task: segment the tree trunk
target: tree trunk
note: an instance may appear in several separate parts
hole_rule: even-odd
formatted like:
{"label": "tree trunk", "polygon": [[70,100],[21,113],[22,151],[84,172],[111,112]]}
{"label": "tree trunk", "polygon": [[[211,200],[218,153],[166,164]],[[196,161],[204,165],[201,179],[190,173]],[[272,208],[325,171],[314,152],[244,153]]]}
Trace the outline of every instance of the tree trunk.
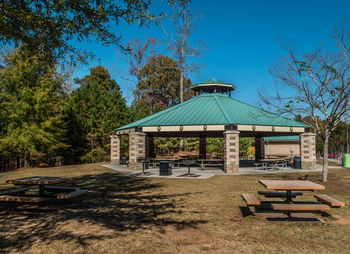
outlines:
{"label": "tree trunk", "polygon": [[24,160],[24,166],[25,168],[29,167],[29,151],[25,151]]}
{"label": "tree trunk", "polygon": [[184,80],[184,66],[185,62],[184,51],[184,47],[182,47],[181,50],[180,71],[180,103],[184,102],[183,101],[183,92],[184,84],[183,86]]}
{"label": "tree trunk", "polygon": [[327,182],[328,172],[328,144],[329,136],[328,138],[328,133],[326,130],[326,134],[325,137],[323,151],[324,149],[323,162],[323,175],[322,180],[323,182]]}

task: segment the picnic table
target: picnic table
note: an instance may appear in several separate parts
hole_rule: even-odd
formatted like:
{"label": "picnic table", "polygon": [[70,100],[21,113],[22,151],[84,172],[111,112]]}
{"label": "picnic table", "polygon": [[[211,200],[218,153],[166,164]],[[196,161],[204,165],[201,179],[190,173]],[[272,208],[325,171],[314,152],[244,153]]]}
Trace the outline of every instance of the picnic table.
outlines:
{"label": "picnic table", "polygon": [[11,190],[5,192],[0,195],[0,201],[25,202],[39,202],[45,200],[46,198],[69,199],[77,197],[84,194],[88,192],[87,190],[83,190],[78,187],[73,187],[57,186],[56,184],[65,182],[70,180],[70,178],[62,177],[35,176],[34,176],[30,177],[27,177],[16,179],[7,180],[6,183],[15,185],[16,186],[20,185],[23,186],[38,186],[39,188],[38,196],[34,195],[26,195],[30,188],[28,187]]}
{"label": "picnic table", "polygon": [[205,170],[205,166],[222,166],[223,164],[223,160],[221,159],[197,159],[197,163],[198,161],[200,165],[200,170]]}
{"label": "picnic table", "polygon": [[35,176],[31,177],[26,177],[18,179],[7,180],[6,183],[17,185],[38,185],[39,187],[39,196],[45,196],[45,186],[47,185],[51,185],[68,181],[69,179],[70,178],[58,177],[52,177]]}
{"label": "picnic table", "polygon": [[[302,191],[306,191],[325,190],[325,186],[320,184],[309,181],[303,180],[259,180],[259,183],[265,187],[269,191],[258,191],[258,194],[263,195],[266,197],[275,198],[280,198],[284,199],[284,202],[275,202],[265,201],[271,203],[272,210],[283,212],[287,214],[289,218],[292,211],[293,212],[320,212],[329,210],[331,208],[338,208],[345,205],[344,203],[331,197],[327,195],[321,194],[317,194],[313,196],[318,200],[316,202],[312,201],[308,202],[297,202],[292,199],[302,195],[303,195]],[[252,194],[242,194],[243,199],[245,200],[248,206],[259,206],[261,202]]]}
{"label": "picnic table", "polygon": [[261,159],[258,161],[262,163],[262,168],[267,170],[269,166],[269,164],[271,165],[272,163],[272,169],[278,169],[280,165],[283,167],[287,167],[287,160],[283,158],[264,158],[266,159]]}
{"label": "picnic table", "polygon": [[175,164],[177,164],[177,168],[181,167],[180,166],[180,161],[181,163],[182,159],[176,157],[172,158],[152,158],[150,159],[152,163],[152,167],[156,167],[157,162],[159,165],[160,161],[170,161],[171,163],[171,167],[174,168],[175,168]]}
{"label": "picnic table", "polygon": [[270,190],[281,191],[286,191],[286,202],[292,202],[293,200],[292,191],[307,191],[324,190],[325,186],[309,181],[299,180],[259,180],[259,183],[263,185],[266,189]]}

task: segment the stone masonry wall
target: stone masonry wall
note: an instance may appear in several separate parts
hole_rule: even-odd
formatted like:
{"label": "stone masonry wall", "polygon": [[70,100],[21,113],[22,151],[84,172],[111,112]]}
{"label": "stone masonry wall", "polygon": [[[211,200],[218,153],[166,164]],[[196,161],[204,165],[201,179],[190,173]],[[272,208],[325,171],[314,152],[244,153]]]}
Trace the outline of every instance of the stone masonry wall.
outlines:
{"label": "stone masonry wall", "polygon": [[120,164],[120,146],[121,140],[120,142],[121,137],[117,135],[112,135],[111,138],[111,164],[118,165]]}
{"label": "stone masonry wall", "polygon": [[238,172],[239,170],[239,134],[240,132],[235,130],[231,130],[229,131],[225,131],[224,134],[225,141],[224,143],[225,147],[224,152],[224,171],[227,173]]}
{"label": "stone masonry wall", "polygon": [[304,133],[300,135],[300,143],[301,161],[301,165],[302,169],[315,169],[316,167],[316,134],[312,133]]}
{"label": "stone masonry wall", "polygon": [[137,158],[141,157],[145,157],[146,153],[146,136],[144,133],[140,132],[132,132],[134,133],[129,133],[129,169],[134,170],[141,170],[142,168],[142,163],[137,163]]}

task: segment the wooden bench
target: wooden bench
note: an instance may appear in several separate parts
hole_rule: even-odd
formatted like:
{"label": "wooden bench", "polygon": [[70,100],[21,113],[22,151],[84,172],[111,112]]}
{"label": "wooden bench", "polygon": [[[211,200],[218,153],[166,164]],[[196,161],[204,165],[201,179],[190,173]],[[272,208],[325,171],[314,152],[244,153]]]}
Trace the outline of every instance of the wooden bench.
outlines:
{"label": "wooden bench", "polygon": [[330,207],[334,207],[338,208],[344,206],[345,204],[344,202],[337,200],[327,195],[323,194],[316,194],[314,195],[317,200],[330,206]]}
{"label": "wooden bench", "polygon": [[242,194],[242,196],[248,207],[249,206],[256,206],[260,205],[260,201],[252,194]]}
{"label": "wooden bench", "polygon": [[56,186],[45,186],[45,190],[47,191],[56,192],[71,192],[81,189],[78,187],[72,187]]}
{"label": "wooden bench", "polygon": [[19,189],[15,189],[11,190],[1,193],[1,195],[23,195],[31,188],[17,188]]}
{"label": "wooden bench", "polygon": [[[282,192],[266,191],[258,191],[259,196],[260,195],[264,195],[266,197],[275,197],[282,198],[286,197],[286,192]],[[301,192],[292,192],[292,197],[295,198],[296,196],[300,196],[304,194]]]}
{"label": "wooden bench", "polygon": [[33,203],[37,203],[43,201],[44,199],[40,197],[36,197],[20,196],[2,195],[0,197],[0,201],[10,202]]}
{"label": "wooden bench", "polygon": [[87,190],[77,190],[75,191],[66,193],[58,194],[57,197],[59,199],[71,199],[82,195],[87,193],[89,191]]}
{"label": "wooden bench", "polygon": [[288,204],[283,204],[277,203],[279,204],[272,203],[274,204],[271,204],[272,209],[278,211],[292,212],[301,211],[311,211],[309,212],[325,211],[330,210],[330,206],[329,206],[325,204],[311,203],[313,204],[294,204],[296,203]]}

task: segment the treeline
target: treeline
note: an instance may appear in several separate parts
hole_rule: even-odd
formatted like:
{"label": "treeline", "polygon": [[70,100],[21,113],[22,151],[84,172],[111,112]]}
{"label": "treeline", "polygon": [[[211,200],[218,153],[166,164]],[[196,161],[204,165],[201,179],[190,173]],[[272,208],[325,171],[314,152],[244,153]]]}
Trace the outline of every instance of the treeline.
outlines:
{"label": "treeline", "polygon": [[58,157],[62,157],[66,164],[75,163],[94,162],[108,159],[109,153],[109,137],[115,128],[130,122],[130,112],[122,95],[119,86],[110,76],[107,70],[101,66],[94,67],[90,70],[90,74],[81,79],[74,80],[79,87],[72,91],[67,90],[65,84],[66,78],[65,73],[57,73],[57,66],[47,62],[39,55],[27,54],[20,49],[8,52],[2,57],[0,73],[0,155],[3,160],[24,161],[17,166],[32,166],[41,162],[47,163]]}
{"label": "treeline", "polygon": [[[0,167],[7,168],[11,162],[13,167],[22,167],[37,166],[41,163],[55,165],[68,164],[87,163],[103,161],[108,161],[110,153],[110,135],[119,127],[178,103],[180,73],[174,67],[177,63],[170,58],[162,55],[152,57],[139,73],[140,80],[135,89],[135,97],[132,104],[128,107],[117,82],[112,79],[107,69],[101,66],[97,66],[90,69],[90,73],[81,79],[74,79],[76,88],[71,91],[67,88],[67,74],[58,72],[57,65],[48,62],[39,55],[30,54],[21,48],[2,55],[0,73]],[[156,141],[159,154],[167,154],[175,152],[180,149],[178,140],[160,138]],[[193,151],[198,149],[198,140],[189,138],[185,143],[184,149]],[[222,150],[222,142],[209,143],[209,151]],[[185,79],[185,99],[191,97],[189,88],[191,84],[190,79]],[[122,148],[123,155],[128,156],[128,139],[123,137]]]}

